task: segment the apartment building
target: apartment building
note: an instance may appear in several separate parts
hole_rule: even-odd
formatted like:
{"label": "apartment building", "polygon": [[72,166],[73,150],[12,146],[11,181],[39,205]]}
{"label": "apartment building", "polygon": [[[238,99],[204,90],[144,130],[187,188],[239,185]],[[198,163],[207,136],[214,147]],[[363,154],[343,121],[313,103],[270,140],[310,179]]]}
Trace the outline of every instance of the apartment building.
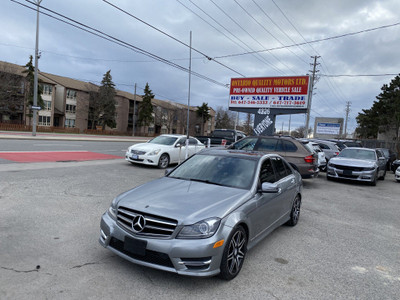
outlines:
{"label": "apartment building", "polygon": [[[39,79],[43,91],[41,96],[44,102],[44,108],[38,112],[38,126],[52,128],[74,128],[80,132],[97,128],[90,116],[90,93],[98,90],[99,86],[92,83],[43,72],[39,72]],[[152,136],[164,133],[186,133],[187,106],[176,102],[152,99],[154,123],[149,126],[138,126],[137,122],[142,96],[129,93],[125,91],[116,90],[116,128],[105,128],[108,130],[117,132],[121,134],[133,134],[134,130],[135,135]],[[32,125],[32,112],[26,104],[26,90],[27,82],[25,78],[24,67],[0,61],[0,123],[14,122],[19,124]],[[189,134],[193,135],[200,134],[201,123],[196,113],[197,107],[189,107],[190,123]],[[201,134],[208,134],[214,129],[215,117],[215,111],[210,109],[211,118],[204,126],[205,132]],[[13,86],[19,88],[17,93],[9,94],[7,84],[13,77]],[[10,102],[18,104],[18,109],[10,110]]]}

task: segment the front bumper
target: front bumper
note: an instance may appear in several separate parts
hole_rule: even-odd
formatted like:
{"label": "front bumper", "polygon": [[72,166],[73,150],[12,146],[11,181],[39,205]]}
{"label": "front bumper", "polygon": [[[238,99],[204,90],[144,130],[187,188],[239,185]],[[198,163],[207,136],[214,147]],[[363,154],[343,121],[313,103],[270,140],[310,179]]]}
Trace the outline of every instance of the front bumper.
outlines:
{"label": "front bumper", "polygon": [[[230,228],[221,224],[215,235],[206,239],[180,239],[170,238],[166,239],[145,237],[132,234],[121,227],[106,212],[102,217],[100,227],[100,234],[99,243],[104,247],[110,250],[121,257],[133,263],[148,267],[189,276],[207,277],[217,275],[220,271],[220,267],[224,246],[214,248],[214,245],[217,241],[224,240],[229,236]],[[145,254],[134,254],[124,249],[124,242],[126,238],[132,238],[147,243]]]}
{"label": "front bumper", "polygon": [[334,178],[351,180],[365,182],[372,182],[375,180],[376,174],[376,170],[365,171],[367,170],[360,171],[344,170],[333,167],[328,164],[327,169],[327,176]]}
{"label": "front bumper", "polygon": [[400,171],[396,171],[395,176],[396,181],[400,181]]}
{"label": "front bumper", "polygon": [[145,155],[135,155],[131,154],[128,150],[125,155],[125,160],[134,163],[142,164],[146,165],[157,166],[159,161],[159,157],[158,155],[150,156],[143,154]]}

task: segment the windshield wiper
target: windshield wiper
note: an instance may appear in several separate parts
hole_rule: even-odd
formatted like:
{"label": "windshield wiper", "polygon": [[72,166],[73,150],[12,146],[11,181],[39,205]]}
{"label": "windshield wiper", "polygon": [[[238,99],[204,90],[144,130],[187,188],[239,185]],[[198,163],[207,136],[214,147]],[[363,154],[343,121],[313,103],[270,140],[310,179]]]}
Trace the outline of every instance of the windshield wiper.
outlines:
{"label": "windshield wiper", "polygon": [[220,183],[214,182],[207,180],[197,179],[193,178],[189,178],[188,180],[193,181],[206,183],[211,184],[222,186],[226,186],[225,185]]}

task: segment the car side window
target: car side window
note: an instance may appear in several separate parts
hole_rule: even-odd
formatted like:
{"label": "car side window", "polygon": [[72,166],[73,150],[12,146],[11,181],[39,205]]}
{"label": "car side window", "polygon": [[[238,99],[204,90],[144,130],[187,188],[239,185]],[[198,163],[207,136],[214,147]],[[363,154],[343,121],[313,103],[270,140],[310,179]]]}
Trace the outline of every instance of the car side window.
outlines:
{"label": "car side window", "polygon": [[258,140],[257,136],[256,138],[245,138],[233,144],[229,147],[230,149],[245,150],[254,150],[254,148]]}
{"label": "car side window", "polygon": [[324,144],[318,143],[318,145],[319,145],[321,149],[329,149],[329,147]]}
{"label": "car side window", "polygon": [[291,141],[282,140],[283,145],[284,147],[284,151],[287,152],[296,152],[298,148],[297,147],[294,143],[290,142]]}
{"label": "car side window", "polygon": [[282,159],[279,157],[275,157],[271,159],[272,161],[272,163],[276,171],[277,182],[278,181],[288,175],[289,175],[287,170]]}
{"label": "car side window", "polygon": [[277,140],[272,138],[261,138],[257,146],[257,150],[260,151],[276,151],[275,148],[276,148]]}
{"label": "car side window", "polygon": [[189,145],[197,145],[197,140],[196,140],[193,138],[189,138]]}
{"label": "car side window", "polygon": [[293,173],[292,169],[286,161],[281,160],[283,163],[286,169],[287,176],[288,175],[293,174]]}
{"label": "car side window", "polygon": [[261,167],[260,174],[260,182],[261,184],[265,182],[274,183],[276,180],[275,174],[270,159],[266,159],[263,163]]}
{"label": "car side window", "polygon": [[181,144],[183,147],[186,143],[186,137],[184,137],[180,139],[179,140],[177,143],[177,144]]}

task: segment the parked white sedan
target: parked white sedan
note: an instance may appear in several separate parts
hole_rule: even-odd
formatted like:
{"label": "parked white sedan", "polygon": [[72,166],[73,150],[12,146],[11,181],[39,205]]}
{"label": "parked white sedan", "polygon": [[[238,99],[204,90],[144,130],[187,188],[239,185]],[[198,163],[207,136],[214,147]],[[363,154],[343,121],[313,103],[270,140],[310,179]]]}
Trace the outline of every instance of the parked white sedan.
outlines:
{"label": "parked white sedan", "polygon": [[[133,164],[137,163],[141,164],[157,166],[160,168],[166,168],[170,164],[179,163],[185,160],[186,150],[186,142],[187,138],[185,135],[169,134],[165,134],[154,138],[146,143],[135,144],[128,148],[125,159]],[[204,144],[195,138],[189,136],[188,157],[189,157],[205,148]]]}

